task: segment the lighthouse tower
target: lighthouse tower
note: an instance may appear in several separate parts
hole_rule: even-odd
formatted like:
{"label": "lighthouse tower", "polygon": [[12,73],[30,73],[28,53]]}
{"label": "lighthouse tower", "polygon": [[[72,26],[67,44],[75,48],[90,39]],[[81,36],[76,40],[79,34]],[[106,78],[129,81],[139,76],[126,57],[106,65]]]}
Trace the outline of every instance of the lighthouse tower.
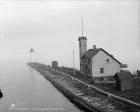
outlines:
{"label": "lighthouse tower", "polygon": [[79,48],[80,58],[86,53],[87,49],[87,38],[85,36],[81,36],[81,38],[80,36],[78,40],[79,42]]}
{"label": "lighthouse tower", "polygon": [[83,73],[85,72],[83,72],[84,68],[84,65],[82,57],[87,51],[87,38],[84,36],[83,35],[83,31],[84,33],[83,28],[83,17],[81,14],[81,31],[82,37],[81,35],[78,39],[79,43],[79,53],[80,57],[79,55],[80,59],[80,72]]}
{"label": "lighthouse tower", "polygon": [[87,38],[84,36],[82,36],[78,38],[79,44],[79,53],[80,57],[79,55],[80,59],[80,72],[83,73],[83,71],[84,67],[83,69],[84,65],[83,67],[82,57],[87,51]]}

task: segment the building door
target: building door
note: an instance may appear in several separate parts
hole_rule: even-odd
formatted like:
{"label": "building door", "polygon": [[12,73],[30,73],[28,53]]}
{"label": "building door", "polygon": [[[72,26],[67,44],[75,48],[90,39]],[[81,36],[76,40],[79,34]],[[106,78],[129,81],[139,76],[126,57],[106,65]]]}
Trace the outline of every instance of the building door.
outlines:
{"label": "building door", "polygon": [[86,64],[85,69],[86,76],[88,73],[88,66]]}
{"label": "building door", "polygon": [[116,88],[117,90],[121,90],[121,82],[119,78],[117,78]]}

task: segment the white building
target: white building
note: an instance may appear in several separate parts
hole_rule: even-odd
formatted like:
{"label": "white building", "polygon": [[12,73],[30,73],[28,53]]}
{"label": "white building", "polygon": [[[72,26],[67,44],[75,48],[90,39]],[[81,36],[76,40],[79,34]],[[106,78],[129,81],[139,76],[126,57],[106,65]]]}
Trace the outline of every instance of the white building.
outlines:
{"label": "white building", "polygon": [[80,72],[85,75],[89,77],[104,77],[113,76],[116,74],[114,73],[120,72],[120,71],[122,67],[127,67],[125,66],[111,55],[108,52],[101,48],[96,48],[96,47],[94,44],[93,49],[89,49],[87,52],[87,38],[85,37],[79,37],[79,44],[80,60]]}

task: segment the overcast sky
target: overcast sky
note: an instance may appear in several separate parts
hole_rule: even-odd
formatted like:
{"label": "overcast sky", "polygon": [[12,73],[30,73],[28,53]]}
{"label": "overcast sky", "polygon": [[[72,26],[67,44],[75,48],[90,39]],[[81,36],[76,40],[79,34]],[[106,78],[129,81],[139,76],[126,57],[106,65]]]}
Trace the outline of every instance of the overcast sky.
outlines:
{"label": "overcast sky", "polygon": [[84,34],[87,38],[88,49],[92,48],[93,44],[100,48],[104,49],[111,54],[122,63],[128,64],[128,69],[132,71],[135,69],[140,69],[140,6],[140,2],[137,0],[91,0],[87,1],[82,0],[72,1],[68,0],[64,1],[64,0],[59,1],[53,0],[4,0],[0,0],[0,62],[22,61],[26,62],[29,61],[29,49],[32,47],[35,51],[33,55],[34,62],[35,61],[41,62],[49,65],[52,60],[57,60],[60,66],[67,66],[72,67],[72,51],[74,48],[75,54],[75,66],[79,69],[79,54],[78,37],[81,36],[81,20],[80,22],[81,15],[83,15],[84,25]]}

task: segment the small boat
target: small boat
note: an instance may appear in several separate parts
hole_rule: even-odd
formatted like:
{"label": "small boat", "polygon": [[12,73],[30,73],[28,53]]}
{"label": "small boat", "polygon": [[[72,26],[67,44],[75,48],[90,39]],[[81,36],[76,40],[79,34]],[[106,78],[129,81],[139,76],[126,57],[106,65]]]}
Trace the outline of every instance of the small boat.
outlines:
{"label": "small boat", "polygon": [[0,98],[3,97],[3,94],[0,88]]}

